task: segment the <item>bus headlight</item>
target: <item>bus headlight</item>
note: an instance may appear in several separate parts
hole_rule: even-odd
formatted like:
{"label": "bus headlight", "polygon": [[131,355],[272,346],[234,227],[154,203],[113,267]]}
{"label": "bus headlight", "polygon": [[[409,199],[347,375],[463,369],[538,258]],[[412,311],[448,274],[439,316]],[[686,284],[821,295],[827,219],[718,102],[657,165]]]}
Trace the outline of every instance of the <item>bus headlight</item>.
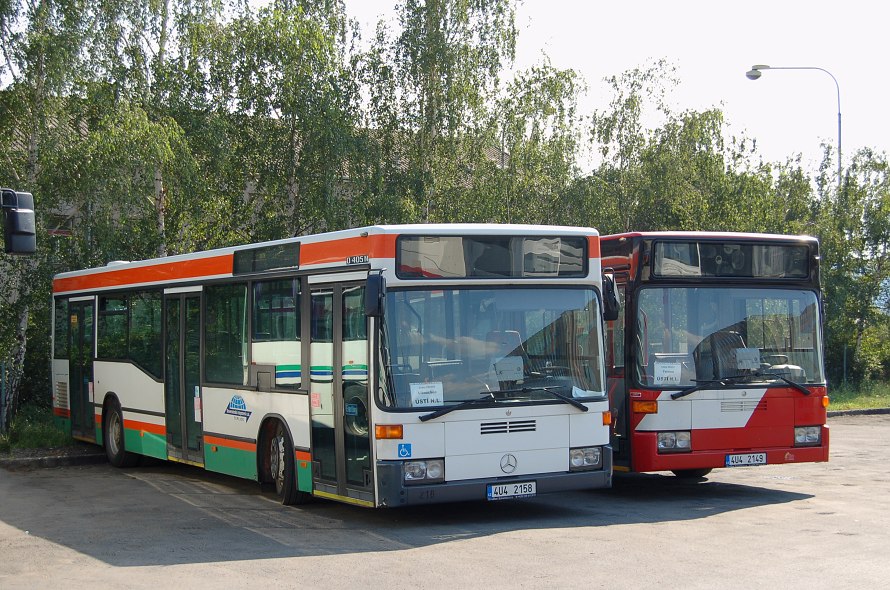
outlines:
{"label": "bus headlight", "polygon": [[805,426],[801,427],[795,427],[794,433],[795,439],[795,446],[816,446],[821,444],[821,426]]}
{"label": "bus headlight", "polygon": [[405,484],[408,485],[430,483],[438,483],[444,481],[444,459],[429,459],[425,460],[411,461],[404,463],[403,478]]}
{"label": "bus headlight", "polygon": [[686,452],[691,451],[691,435],[690,431],[669,431],[667,432],[661,432],[657,433],[657,448],[659,452]]}
{"label": "bus headlight", "polygon": [[600,446],[591,447],[573,448],[569,450],[570,468],[571,471],[600,469],[602,466],[602,450]]}

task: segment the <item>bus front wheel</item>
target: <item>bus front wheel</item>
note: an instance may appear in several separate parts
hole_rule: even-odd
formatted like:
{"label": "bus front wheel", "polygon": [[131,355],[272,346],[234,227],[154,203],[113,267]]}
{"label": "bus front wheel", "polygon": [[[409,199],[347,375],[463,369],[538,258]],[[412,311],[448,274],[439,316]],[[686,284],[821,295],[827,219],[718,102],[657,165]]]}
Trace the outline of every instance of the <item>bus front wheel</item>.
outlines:
{"label": "bus front wheel", "polygon": [[276,494],[284,505],[302,504],[308,500],[309,495],[304,492],[297,490],[295,462],[293,445],[287,432],[282,423],[278,422],[275,427],[273,436],[269,439],[268,448],[269,458],[268,462],[271,479],[275,486]]}

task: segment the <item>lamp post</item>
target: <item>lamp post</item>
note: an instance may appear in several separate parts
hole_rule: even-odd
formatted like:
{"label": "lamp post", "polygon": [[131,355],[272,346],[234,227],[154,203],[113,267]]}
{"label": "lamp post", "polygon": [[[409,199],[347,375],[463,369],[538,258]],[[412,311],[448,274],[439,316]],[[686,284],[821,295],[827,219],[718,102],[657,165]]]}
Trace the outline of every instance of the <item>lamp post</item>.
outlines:
{"label": "lamp post", "polygon": [[766,65],[754,65],[746,74],[747,78],[751,80],[756,80],[760,78],[763,70],[817,70],[825,73],[831,77],[835,84],[837,93],[838,148],[838,186],[840,190],[842,178],[841,143],[841,132],[842,128],[841,123],[841,109],[839,85],[834,75],[824,68],[808,66],[784,67],[778,67]]}

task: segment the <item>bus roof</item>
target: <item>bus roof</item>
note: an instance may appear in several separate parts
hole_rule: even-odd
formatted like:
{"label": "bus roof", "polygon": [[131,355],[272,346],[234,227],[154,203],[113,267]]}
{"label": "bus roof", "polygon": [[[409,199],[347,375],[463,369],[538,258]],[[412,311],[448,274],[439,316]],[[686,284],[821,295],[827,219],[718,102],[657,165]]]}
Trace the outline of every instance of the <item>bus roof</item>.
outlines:
{"label": "bus roof", "polygon": [[815,237],[804,235],[776,234],[741,232],[684,231],[644,231],[640,232],[630,232],[600,236],[602,241],[608,241],[625,238],[626,239],[638,238],[647,239],[667,238],[690,239],[725,239],[748,240],[779,241],[795,240],[800,241],[819,241]]}
{"label": "bus roof", "polygon": [[[482,236],[505,235],[544,236],[575,236],[595,237],[599,234],[594,228],[544,225],[477,223],[456,224],[427,224],[377,225],[275,240],[137,261],[113,261],[104,266],[60,273],[54,276],[54,292],[71,292],[91,288],[126,287],[149,283],[175,282],[191,278],[211,279],[232,276],[232,261],[236,252],[299,243],[300,267],[320,267],[332,265],[345,265],[348,257],[363,256],[370,258],[393,258],[395,250],[395,238],[400,235],[469,235]],[[100,287],[94,280],[84,280],[85,276],[98,279],[97,275],[107,275],[109,280],[102,279]]]}

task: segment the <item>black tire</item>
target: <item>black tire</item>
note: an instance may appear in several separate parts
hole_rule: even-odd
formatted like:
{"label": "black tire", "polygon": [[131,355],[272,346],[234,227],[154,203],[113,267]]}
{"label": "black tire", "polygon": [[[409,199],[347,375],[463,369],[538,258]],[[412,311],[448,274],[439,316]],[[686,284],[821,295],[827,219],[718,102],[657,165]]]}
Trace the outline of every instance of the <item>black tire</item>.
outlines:
{"label": "black tire", "polygon": [[141,456],[126,451],[122,413],[119,403],[115,400],[107,404],[103,417],[103,443],[109,463],[117,467],[132,467],[138,465]]}
{"label": "black tire", "polygon": [[310,499],[310,495],[297,489],[296,482],[296,472],[293,445],[286,430],[281,422],[277,422],[267,445],[269,456],[269,475],[274,486],[276,494],[283,505],[303,504]]}
{"label": "black tire", "polygon": [[672,472],[676,477],[684,479],[702,479],[706,477],[712,470],[711,468],[703,468],[699,469],[693,469],[673,470]]}

